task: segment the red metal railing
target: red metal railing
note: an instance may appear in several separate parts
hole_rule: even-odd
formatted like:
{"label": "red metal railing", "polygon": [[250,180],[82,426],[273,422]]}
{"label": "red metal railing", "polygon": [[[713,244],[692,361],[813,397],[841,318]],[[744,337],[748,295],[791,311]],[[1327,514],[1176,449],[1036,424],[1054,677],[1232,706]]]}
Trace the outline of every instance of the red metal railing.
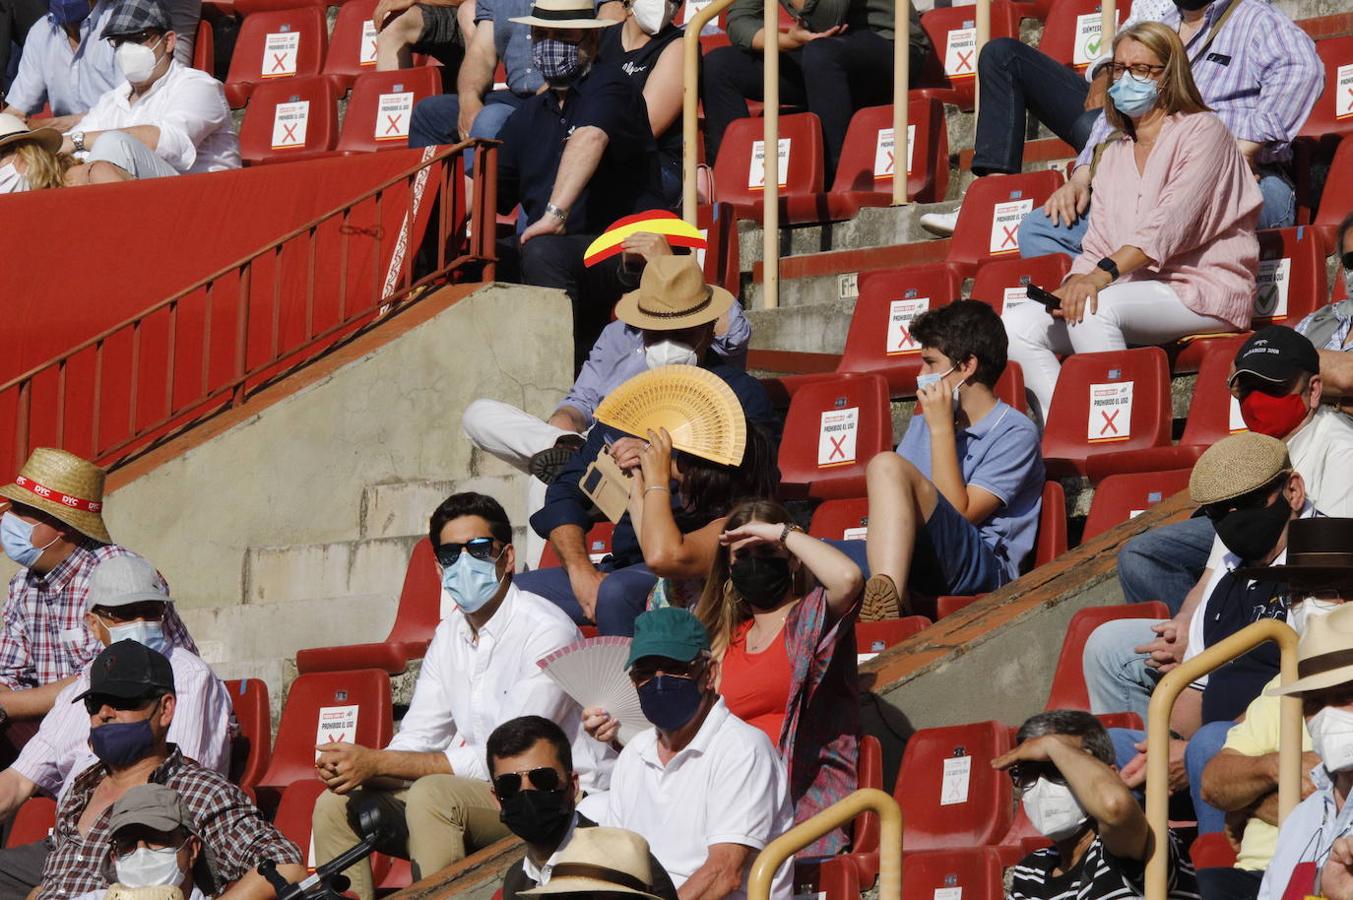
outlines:
{"label": "red metal railing", "polygon": [[[485,280],[494,276],[497,144],[474,141],[443,148],[428,148],[418,163],[350,201],[306,223],[247,256],[0,386],[0,421],[13,420],[12,461],[0,443],[0,471],[13,472],[35,446],[58,446],[112,468],[240,403],[281,376],[303,366],[382,319],[408,307],[469,266],[481,266]],[[467,204],[464,187],[464,149],[474,143],[473,200]],[[422,238],[436,227],[433,255]]]}

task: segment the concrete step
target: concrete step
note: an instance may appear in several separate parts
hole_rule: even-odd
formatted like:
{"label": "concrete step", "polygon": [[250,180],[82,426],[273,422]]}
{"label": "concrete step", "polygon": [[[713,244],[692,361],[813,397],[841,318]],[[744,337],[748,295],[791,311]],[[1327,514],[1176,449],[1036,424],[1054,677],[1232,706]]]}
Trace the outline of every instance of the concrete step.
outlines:
{"label": "concrete step", "polygon": [[255,547],[248,550],[245,561],[244,586],[244,603],[246,609],[258,604],[285,604],[321,598],[373,595],[395,600],[399,595],[408,561],[419,536],[402,536],[277,547]]}
{"label": "concrete step", "polygon": [[360,536],[365,539],[416,536],[426,535],[430,513],[452,493],[468,491],[483,493],[496,499],[504,508],[511,523],[524,526],[527,516],[525,500],[527,476],[512,469],[512,474],[475,477],[456,481],[436,480],[397,482],[367,486],[363,493],[360,530]]}

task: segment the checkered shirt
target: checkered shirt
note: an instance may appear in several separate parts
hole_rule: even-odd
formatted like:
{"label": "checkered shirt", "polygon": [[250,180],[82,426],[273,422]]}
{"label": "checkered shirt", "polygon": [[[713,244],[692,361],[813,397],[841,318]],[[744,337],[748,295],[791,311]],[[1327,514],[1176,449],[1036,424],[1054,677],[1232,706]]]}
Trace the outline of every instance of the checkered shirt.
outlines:
{"label": "checkered shirt", "polygon": [[[243,877],[260,863],[270,859],[281,865],[302,863],[300,848],[269,824],[245,794],[220,775],[184,757],[176,745],[171,744],[169,757],[149,775],[149,782],[165,785],[177,791],[190,813],[193,831],[201,837],[213,884],[207,892],[210,897],[220,893],[224,886]],[[52,849],[45,863],[39,900],[69,900],[81,894],[107,889],[102,867],[108,850],[111,806],[101,813],[86,836],[82,836],[77,825],[93,794],[107,775],[100,763],[81,773],[59,806],[56,823],[51,836]]]}
{"label": "checkered shirt", "polygon": [[[75,548],[69,556],[44,576],[23,568],[10,581],[0,634],[0,684],[15,690],[35,688],[77,674],[104,648],[83,623],[91,576],[99,563],[112,557],[135,554],[122,546],[89,544]],[[163,617],[169,642],[200,655],[184,624],[170,604]],[[168,587],[161,576],[156,584],[168,594]]]}

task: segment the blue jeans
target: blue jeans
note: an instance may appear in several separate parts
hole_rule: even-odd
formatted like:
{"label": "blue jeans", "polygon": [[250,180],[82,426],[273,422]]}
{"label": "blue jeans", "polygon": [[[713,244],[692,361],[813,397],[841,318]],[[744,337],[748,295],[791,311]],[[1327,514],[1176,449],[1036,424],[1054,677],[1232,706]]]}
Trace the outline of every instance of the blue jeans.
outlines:
{"label": "blue jeans", "polygon": [[[409,147],[414,148],[453,143],[459,140],[459,95],[443,94],[424,99],[415,105],[410,121]],[[528,98],[519,97],[508,90],[494,90],[484,97],[484,106],[476,116],[470,130],[470,137],[490,139],[495,138],[507,120]],[[467,173],[473,165],[473,152],[467,151],[465,160]]]}
{"label": "blue jeans", "polygon": [[1201,577],[1211,550],[1216,533],[1212,521],[1205,516],[1197,516],[1184,521],[1165,525],[1145,532],[1131,539],[1120,549],[1117,559],[1119,578],[1126,601],[1130,603],[1161,600],[1168,606],[1172,615],[1177,615],[1185,597]]}
{"label": "blue jeans", "polygon": [[1083,655],[1083,671],[1092,713],[1135,712],[1145,722],[1148,717],[1148,707],[1151,694],[1160,676],[1157,671],[1145,665],[1148,655],[1135,652],[1134,648],[1151,642],[1157,637],[1150,628],[1163,620],[1141,619],[1121,619],[1107,622],[1096,628],[1086,643]]}
{"label": "blue jeans", "polygon": [[[1189,791],[1200,835],[1223,831],[1226,813],[1206,803],[1201,796],[1202,774],[1205,765],[1221,750],[1232,723],[1225,720],[1204,725],[1188,740],[1185,751],[1185,767],[1187,772]],[[1114,747],[1117,766],[1121,769],[1137,755],[1136,744],[1145,740],[1145,731],[1113,728],[1108,732]]]}
{"label": "blue jeans", "polygon": [[[607,560],[598,568],[607,573],[598,590],[595,621],[599,634],[633,636],[634,620],[645,610],[649,594],[657,582],[657,577],[645,566],[641,564],[611,571]],[[574,594],[566,570],[561,567],[534,570],[514,576],[514,584],[520,589],[540,595],[562,609],[578,624],[589,624]]]}

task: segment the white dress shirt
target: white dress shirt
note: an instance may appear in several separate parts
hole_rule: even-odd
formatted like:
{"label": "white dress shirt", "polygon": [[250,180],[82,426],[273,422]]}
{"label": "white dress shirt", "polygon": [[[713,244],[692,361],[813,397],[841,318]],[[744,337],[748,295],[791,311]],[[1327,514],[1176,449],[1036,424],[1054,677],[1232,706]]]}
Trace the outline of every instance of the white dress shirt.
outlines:
{"label": "white dress shirt", "polygon": [[207,74],[172,60],[166,73],[152,85],[149,91],[133,104],[130,99],[131,85],[124,80],[105,94],[72,131],[84,132],[125,129],[136,125],[154,125],[161,131],[155,154],[182,174],[240,168],[239,144],[222,84]]}
{"label": "white dress shirt", "polygon": [[[623,749],[614,767],[606,812],[599,824],[631,830],[644,837],[678,889],[705,863],[711,845],[724,843],[744,845],[758,852],[794,825],[794,812],[789,793],[787,773],[778,751],[763,732],[733,715],[721,698],[714,704],[694,739],[664,766],[659,757],[656,729],[643,731]],[[787,860],[776,873],[770,895],[775,900],[788,900],[792,895],[792,860]],[[746,872],[741,887],[727,896],[732,900],[746,900]]]}
{"label": "white dress shirt", "polygon": [[[185,756],[223,775],[229,775],[231,718],[232,707],[225,687],[206,663],[190,651],[174,646],[166,654],[174,674],[176,703],[174,716],[167,735],[168,741],[177,745]],[[71,701],[89,688],[90,662],[72,684],[59,691],[51,711],[43,717],[37,733],[24,747],[12,768],[45,791],[62,798],[74,778],[99,761],[88,746],[90,718],[82,702]]]}
{"label": "white dress shirt", "polygon": [[580,707],[537,665],[537,661],[562,647],[582,639],[576,625],[558,607],[539,596],[511,585],[495,614],[474,634],[459,607],[451,611],[439,624],[425,656],[409,708],[388,750],[445,753],[455,775],[489,781],[485,744],[492,731],[503,722],[525,715],[539,715],[558,723],[572,743],[574,768],[585,792],[605,791],[615,754],[582,732]]}
{"label": "white dress shirt", "polygon": [[5,98],[5,103],[34,116],[47,102],[56,116],[81,114],[93,108],[101,96],[123,80],[116,66],[112,45],[101,37],[115,4],[110,0],[100,0],[78,27],[80,44],[73,50],[66,32],[49,13],[37,21],[28,31],[15,80]]}

